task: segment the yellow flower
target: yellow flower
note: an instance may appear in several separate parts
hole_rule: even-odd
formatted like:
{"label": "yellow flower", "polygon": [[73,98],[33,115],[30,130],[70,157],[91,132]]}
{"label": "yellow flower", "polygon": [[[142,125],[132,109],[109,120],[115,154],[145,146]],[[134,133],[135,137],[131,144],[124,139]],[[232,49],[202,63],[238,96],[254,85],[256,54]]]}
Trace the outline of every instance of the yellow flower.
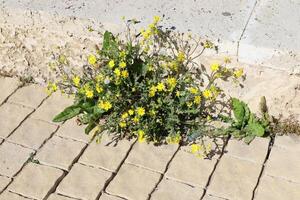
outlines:
{"label": "yellow flower", "polygon": [[[119,54],[119,56],[121,59],[125,59],[126,55],[126,53],[123,49]],[[126,63],[125,62],[125,64],[126,64]]]}
{"label": "yellow flower", "polygon": [[126,62],[123,61],[119,63],[119,67],[121,68],[125,68],[126,66]]}
{"label": "yellow flower", "polygon": [[209,90],[207,89],[203,91],[203,96],[207,99],[212,97],[212,92]]}
{"label": "yellow flower", "polygon": [[151,97],[155,96],[155,94],[157,90],[157,88],[155,86],[151,86],[149,90],[149,97]]}
{"label": "yellow flower", "polygon": [[190,87],[189,89],[188,87],[189,92],[193,94],[197,94],[198,92],[198,88],[194,87]]}
{"label": "yellow flower", "polygon": [[180,92],[178,90],[176,93],[177,98],[178,97],[180,96]]}
{"label": "yellow flower", "polygon": [[135,116],[133,119],[134,124],[135,123],[138,123],[139,122],[139,118]]}
{"label": "yellow flower", "polygon": [[195,154],[196,153],[197,153],[203,149],[201,145],[193,144],[191,146],[191,153]]}
{"label": "yellow flower", "polygon": [[125,128],[126,126],[126,122],[122,121],[119,123],[119,125],[121,128]]}
{"label": "yellow flower", "polygon": [[46,91],[47,89],[47,92],[49,95],[54,92],[57,91],[58,87],[57,87],[56,83],[51,83],[51,81],[48,85]]}
{"label": "yellow flower", "polygon": [[85,94],[87,98],[93,98],[94,94],[93,91],[88,89],[88,90],[85,91]]}
{"label": "yellow flower", "polygon": [[184,52],[180,51],[182,52],[179,52],[177,56],[177,60],[180,62],[184,62],[185,58],[185,56]]}
{"label": "yellow flower", "polygon": [[176,80],[175,78],[169,78],[168,77],[167,82],[171,90],[173,90],[176,86],[177,81]]}
{"label": "yellow flower", "polygon": [[188,102],[186,103],[189,108],[192,107],[193,103],[192,102]]}
{"label": "yellow flower", "polygon": [[163,83],[159,83],[156,87],[158,91],[162,91],[165,90],[165,85]]}
{"label": "yellow flower", "polygon": [[206,40],[204,44],[204,48],[208,48],[212,49],[214,46],[214,44],[210,41]]}
{"label": "yellow flower", "polygon": [[99,108],[104,110],[107,111],[111,109],[112,107],[111,103],[107,101],[100,101],[98,105]]}
{"label": "yellow flower", "polygon": [[134,113],[134,112],[131,108],[129,111],[128,109],[128,113],[131,117]]}
{"label": "yellow flower", "polygon": [[114,60],[110,60],[108,64],[110,68],[112,68],[116,65],[115,64]]}
{"label": "yellow flower", "polygon": [[194,102],[197,106],[198,105],[201,103],[201,96],[198,95],[194,97]]}
{"label": "yellow flower", "polygon": [[137,107],[136,112],[138,116],[142,116],[145,115],[145,109],[142,107]]}
{"label": "yellow flower", "polygon": [[99,93],[103,92],[103,88],[98,84],[96,84],[96,91]]}
{"label": "yellow flower", "polygon": [[243,68],[241,68],[239,69],[234,71],[234,75],[236,78],[240,78],[243,74]]}
{"label": "yellow flower", "polygon": [[74,78],[73,76],[72,82],[73,80],[73,84],[77,87],[81,86],[80,85],[80,77],[79,76],[75,76]]}
{"label": "yellow flower", "polygon": [[88,62],[90,65],[94,65],[97,61],[96,57],[93,55],[89,55],[88,58]]}
{"label": "yellow flower", "polygon": [[160,20],[161,19],[160,16],[154,16],[154,23],[158,23]]}
{"label": "yellow flower", "polygon": [[179,144],[180,140],[181,142],[181,138],[180,134],[176,134],[176,135],[169,136],[166,138],[166,142],[169,144]]}
{"label": "yellow flower", "polygon": [[138,142],[143,143],[141,142],[145,142],[146,138],[145,137],[145,132],[144,131],[139,129],[137,132],[138,138]]}
{"label": "yellow flower", "polygon": [[122,71],[122,76],[123,78],[127,78],[129,75],[127,70],[123,70],[125,71]]}
{"label": "yellow flower", "polygon": [[121,71],[117,68],[114,70],[114,74],[118,77],[121,75]]}
{"label": "yellow flower", "polygon": [[211,70],[214,72],[219,70],[220,69],[220,65],[217,63],[212,63],[210,66]]}
{"label": "yellow flower", "polygon": [[128,113],[126,112],[122,114],[121,118],[124,119],[128,118]]}

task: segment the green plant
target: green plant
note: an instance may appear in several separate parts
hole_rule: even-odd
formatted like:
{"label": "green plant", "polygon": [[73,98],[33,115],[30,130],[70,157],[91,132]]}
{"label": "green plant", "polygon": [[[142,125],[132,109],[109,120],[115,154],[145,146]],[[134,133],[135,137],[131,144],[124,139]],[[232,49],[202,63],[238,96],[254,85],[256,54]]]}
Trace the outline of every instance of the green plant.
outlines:
{"label": "green plant", "polygon": [[[97,126],[96,136],[100,138],[104,131],[113,134],[116,140],[125,138],[137,137],[140,142],[147,141],[174,143],[185,142],[190,143],[208,134],[205,130],[210,128],[209,121],[218,119],[219,113],[226,104],[226,96],[221,87],[217,84],[217,80],[240,82],[239,79],[243,77],[243,70],[226,67],[230,60],[225,58],[224,63],[212,63],[209,69],[199,65],[196,61],[207,48],[215,48],[213,44],[207,40],[195,39],[190,35],[175,32],[172,28],[164,28],[158,25],[160,19],[157,15],[148,28],[137,31],[132,30],[132,25],[139,23],[135,20],[126,21],[127,29],[125,36],[114,35],[110,32],[106,31],[103,36],[102,48],[97,48],[97,53],[88,57],[88,65],[83,68],[81,72],[69,71],[64,57],[60,56],[58,68],[54,69],[59,76],[59,80],[50,82],[48,88],[49,92],[53,92],[59,89],[64,93],[74,96],[74,104],[67,108],[53,119],[54,122],[61,122],[77,116],[80,122],[87,125],[85,130],[87,134]],[[246,119],[248,127],[256,130],[258,135],[262,134],[257,126],[253,126],[255,119],[250,123]],[[242,124],[235,127],[244,128],[244,116]],[[99,123],[100,119],[104,119],[105,123]],[[242,121],[240,113],[237,119]]]}

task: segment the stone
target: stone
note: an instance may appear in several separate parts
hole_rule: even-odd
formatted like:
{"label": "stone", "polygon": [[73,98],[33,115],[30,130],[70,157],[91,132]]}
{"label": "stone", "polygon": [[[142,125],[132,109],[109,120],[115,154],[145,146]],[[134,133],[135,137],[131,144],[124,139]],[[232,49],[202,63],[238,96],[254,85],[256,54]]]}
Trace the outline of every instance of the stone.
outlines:
{"label": "stone", "polygon": [[72,105],[72,99],[67,97],[66,95],[63,95],[58,92],[54,92],[47,100],[46,99],[43,103],[32,115],[32,118],[43,120],[52,123],[53,118],[67,107]]}
{"label": "stone", "polygon": [[110,178],[111,174],[110,172],[99,169],[93,168],[79,164],[75,164],[72,168],[68,175],[65,177],[58,187],[56,191],[57,193],[71,197],[79,199],[86,200],[96,199],[96,198],[99,194],[103,188],[106,181]]}
{"label": "stone", "polygon": [[19,87],[20,83],[17,78],[0,77],[0,92],[1,90],[0,97],[0,106],[17,88]]}
{"label": "stone", "polygon": [[12,180],[10,178],[3,176],[0,175],[0,193],[5,189],[10,182]]}
{"label": "stone", "polygon": [[269,139],[263,138],[259,138],[257,137],[248,145],[244,142],[241,140],[231,139],[228,144],[225,150],[225,152],[229,155],[237,158],[246,160],[257,163],[258,164],[263,164],[267,154],[269,145]]}
{"label": "stone", "polygon": [[226,199],[233,199],[240,200],[251,199],[253,191],[257,182],[262,166],[255,163],[244,160],[237,159],[227,155],[224,155],[221,159],[213,175],[209,187],[208,185],[207,194],[211,194],[214,196],[223,197]]}
{"label": "stone", "polygon": [[75,199],[64,196],[53,193],[53,194],[50,195],[48,199],[49,200],[73,200]]}
{"label": "stone", "polygon": [[127,199],[142,200],[147,199],[149,195],[154,188],[158,182],[161,176],[160,174],[152,171],[128,164],[123,164],[119,171],[115,177],[110,183],[107,188],[106,191],[110,194],[122,197]]}
{"label": "stone", "polygon": [[136,142],[138,143],[135,143],[127,159],[126,158],[126,163],[130,163],[139,166],[162,173],[164,172],[166,167],[168,163],[171,159],[178,148],[178,145],[165,145],[155,146],[151,143],[149,144]]}
{"label": "stone", "polygon": [[271,150],[271,152],[264,171],[268,175],[285,179],[291,181],[295,182],[300,183],[300,166],[299,151],[289,151],[285,149],[277,148],[279,147],[274,146]]}
{"label": "stone", "polygon": [[1,126],[0,133],[0,137],[5,138],[11,134],[17,127],[33,110],[33,109],[28,108],[18,105],[10,104],[6,103],[0,107],[0,118],[3,120],[0,120],[0,128]]}
{"label": "stone", "polygon": [[53,190],[59,180],[63,175],[63,171],[58,169],[42,165],[35,164],[33,163],[29,163],[21,172],[12,183],[12,184],[9,185],[8,190],[25,196],[28,197],[36,199],[43,199],[47,196],[49,192]]}
{"label": "stone", "polygon": [[92,136],[88,135],[85,134],[84,129],[86,127],[77,125],[76,121],[73,119],[69,119],[71,120],[66,121],[59,129],[56,133],[56,135],[61,136],[67,138],[68,138],[86,143],[87,143],[91,140]]}
{"label": "stone", "polygon": [[100,198],[99,200],[124,200],[121,198],[117,197],[103,193]]}
{"label": "stone", "polygon": [[45,88],[42,87],[35,84],[31,84],[31,85],[23,87],[19,89],[10,97],[8,101],[11,102],[33,108],[37,108],[40,103],[47,97],[47,94]]}
{"label": "stone", "polygon": [[4,191],[1,195],[0,193],[0,200],[30,200],[26,197],[22,197],[22,196],[8,191]]}
{"label": "stone", "polygon": [[263,175],[258,186],[257,191],[255,195],[255,200],[268,200],[266,199],[275,200],[285,200],[283,199],[290,200],[299,200],[300,194],[300,185],[299,183],[295,183],[278,178],[272,177],[265,175]]}
{"label": "stone", "polygon": [[100,144],[93,142],[88,146],[86,150],[81,157],[79,161],[81,163],[91,166],[105,169],[109,171],[115,172],[125,158],[131,146],[132,146],[133,140],[129,141],[125,139],[120,141],[115,145],[114,143],[109,144],[109,142],[111,142],[110,138],[104,134],[103,136]]}
{"label": "stone", "polygon": [[288,135],[276,136],[274,143],[274,146],[288,150],[293,151],[300,151],[300,137],[297,135],[289,134],[291,135]]}
{"label": "stone", "polygon": [[0,174],[5,176],[12,177],[19,171],[30,156],[31,153],[33,153],[33,150],[22,147],[8,142],[4,142],[0,147]]}
{"label": "stone", "polygon": [[21,124],[21,125],[7,140],[21,145],[30,148],[37,150],[44,142],[46,140],[54,133],[57,128],[57,126],[51,124],[43,121],[30,118],[28,118],[25,122]]}
{"label": "stone", "polygon": [[203,199],[201,200],[229,200],[227,199],[223,198],[210,195],[205,195]]}
{"label": "stone", "polygon": [[53,136],[42,148],[38,153],[36,157],[35,157],[39,162],[44,164],[47,165],[57,167],[68,171],[72,164],[78,157],[83,148],[87,145],[86,144],[68,139],[61,138],[57,136]]}
{"label": "stone", "polygon": [[154,192],[151,196],[151,199],[156,200],[166,199],[167,200],[175,200],[182,199],[195,200],[199,200],[201,197],[203,193],[203,189],[201,188],[194,187],[189,185],[164,178],[159,184]]}
{"label": "stone", "polygon": [[214,167],[216,163],[216,159],[213,158],[212,160],[204,159],[199,158],[192,154],[181,148],[170,163],[169,168],[166,173],[166,177],[177,181],[185,183],[190,185],[199,187],[204,188],[206,185],[209,177],[212,172]]}

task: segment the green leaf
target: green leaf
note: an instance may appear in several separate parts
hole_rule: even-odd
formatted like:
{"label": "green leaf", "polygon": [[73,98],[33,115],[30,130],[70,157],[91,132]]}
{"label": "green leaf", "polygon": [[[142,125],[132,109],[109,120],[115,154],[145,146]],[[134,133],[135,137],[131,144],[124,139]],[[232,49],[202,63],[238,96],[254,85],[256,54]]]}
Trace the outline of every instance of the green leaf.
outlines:
{"label": "green leaf", "polygon": [[88,134],[97,126],[97,123],[94,122],[90,122],[86,128],[85,129],[85,134],[89,135]]}
{"label": "green leaf", "polygon": [[252,123],[248,124],[248,126],[246,128],[249,135],[254,135],[259,137],[263,137],[265,133],[265,130],[263,126],[259,123],[257,122]]}
{"label": "green leaf", "polygon": [[244,142],[247,144],[250,144],[255,138],[255,136],[253,135],[249,135],[244,138]]}
{"label": "green leaf", "polygon": [[232,107],[235,118],[237,122],[236,126],[238,126],[238,128],[241,128],[243,124],[245,115],[245,109],[243,103],[239,100],[235,98],[232,98]]}
{"label": "green leaf", "polygon": [[81,112],[81,107],[80,109],[79,105],[73,105],[71,106],[70,106],[66,108],[60,113],[54,117],[53,122],[61,122],[72,118],[76,116]]}
{"label": "green leaf", "polygon": [[113,55],[114,57],[118,56],[118,46],[116,40],[115,42],[115,38],[111,32],[107,31],[105,31],[104,35],[102,51],[103,52],[107,55]]}

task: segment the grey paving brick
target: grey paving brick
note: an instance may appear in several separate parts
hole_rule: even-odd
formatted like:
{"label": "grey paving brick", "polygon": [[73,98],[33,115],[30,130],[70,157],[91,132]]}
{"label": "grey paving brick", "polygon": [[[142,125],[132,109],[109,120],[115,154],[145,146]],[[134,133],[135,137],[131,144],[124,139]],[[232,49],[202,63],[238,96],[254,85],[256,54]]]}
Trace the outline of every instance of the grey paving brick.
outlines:
{"label": "grey paving brick", "polygon": [[68,175],[67,175],[59,185],[56,191],[57,193],[65,195],[71,197],[86,200],[96,199],[96,198],[100,193],[103,188],[106,181],[110,178],[111,174],[112,173],[99,169],[93,168],[79,164],[75,164],[72,168]]}
{"label": "grey paving brick", "polygon": [[121,198],[117,197],[103,193],[100,198],[99,200],[124,200]]}
{"label": "grey paving brick", "polygon": [[16,90],[20,84],[20,83],[17,78],[0,77],[0,92],[1,90],[0,97],[0,104],[2,104],[4,100]]}
{"label": "grey paving brick", "polygon": [[48,199],[49,200],[73,200],[75,199],[64,196],[53,193],[53,194],[50,195]]}
{"label": "grey paving brick", "polygon": [[43,144],[45,140],[49,138],[57,128],[57,126],[51,124],[43,121],[30,118],[29,118],[24,122],[23,122],[21,126],[8,138],[8,141],[22,145],[30,148],[37,149]]}
{"label": "grey paving brick", "polygon": [[7,177],[3,176],[0,175],[0,193],[4,190],[9,183],[10,183],[11,179]]}
{"label": "grey paving brick", "polygon": [[33,153],[33,150],[22,147],[8,142],[4,142],[0,147],[0,175],[4,175],[10,177],[12,177],[19,171],[30,156],[31,153]]}
{"label": "grey paving brick", "polygon": [[300,137],[298,135],[294,135],[290,134],[291,135],[276,136],[274,143],[274,146],[282,148],[287,150],[294,151],[300,151]]}
{"label": "grey paving brick", "polygon": [[4,191],[1,195],[0,193],[0,200],[30,200],[30,199],[23,197],[20,195],[12,193],[8,191]]}

